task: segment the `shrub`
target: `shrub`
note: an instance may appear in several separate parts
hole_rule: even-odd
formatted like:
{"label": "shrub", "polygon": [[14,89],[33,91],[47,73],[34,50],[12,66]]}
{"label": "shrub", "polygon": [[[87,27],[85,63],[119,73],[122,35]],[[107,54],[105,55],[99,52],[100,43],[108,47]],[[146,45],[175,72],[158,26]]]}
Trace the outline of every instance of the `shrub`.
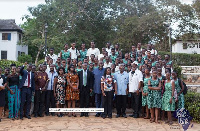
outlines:
{"label": "shrub", "polygon": [[[173,63],[174,63],[180,66],[199,66],[200,64],[200,54],[193,54],[177,53],[172,53],[172,57]],[[168,52],[158,51],[158,54],[162,56],[163,60],[164,59],[164,55],[167,54],[171,55],[170,54],[170,52]]]}
{"label": "shrub", "polygon": [[189,112],[192,117],[193,117],[193,121],[198,122],[200,122],[200,93],[190,92],[188,92],[185,96],[185,107]]}
{"label": "shrub", "polygon": [[23,55],[18,56],[18,61],[22,63],[28,62],[26,63],[32,63],[32,57],[29,55],[21,54]]}
{"label": "shrub", "polygon": [[22,66],[23,64],[17,61],[7,60],[2,59],[1,61],[0,59],[0,67],[3,69],[7,67],[10,67],[11,64],[16,64],[16,66]]}
{"label": "shrub", "polygon": [[44,64],[44,61],[46,60],[42,59],[38,61],[37,65]]}

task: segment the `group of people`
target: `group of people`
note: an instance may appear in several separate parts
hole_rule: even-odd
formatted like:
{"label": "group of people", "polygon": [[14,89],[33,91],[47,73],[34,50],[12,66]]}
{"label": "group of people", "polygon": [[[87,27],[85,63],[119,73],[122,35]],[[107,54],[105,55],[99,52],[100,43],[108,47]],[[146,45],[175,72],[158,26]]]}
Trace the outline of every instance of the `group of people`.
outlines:
{"label": "group of people", "polygon": [[[81,50],[76,49],[76,43],[72,43],[70,49],[66,43],[58,56],[54,54],[54,49],[50,48],[50,54],[46,56],[44,64],[39,65],[36,72],[36,66],[29,64],[17,67],[13,63],[10,67],[12,72],[10,74],[7,67],[3,76],[0,68],[0,115],[6,103],[5,97],[7,94],[7,100],[9,112],[9,118],[13,119],[18,119],[18,114],[20,114],[19,118],[23,119],[24,115],[30,120],[32,111],[35,117],[44,117],[44,111],[47,116],[56,114],[52,112],[49,112],[49,108],[75,108],[78,101],[80,108],[89,108],[90,100],[94,98],[96,108],[104,108],[104,112],[97,112],[95,116],[105,118],[112,118],[113,101],[115,102],[117,113],[116,118],[121,117],[127,118],[126,112],[127,104],[131,103],[133,114],[129,116],[136,118],[142,116],[146,119],[150,119],[150,122],[154,122],[159,123],[158,118],[165,120],[165,113],[167,112],[168,120],[167,118],[166,123],[172,124],[172,113],[175,109],[184,108],[184,98],[183,91],[184,87],[182,81],[177,78],[177,74],[175,70],[173,72],[173,64],[170,59],[169,55],[165,55],[164,61],[151,44],[147,44],[147,47],[142,48],[142,44],[138,43],[136,48],[133,44],[131,51],[124,54],[120,51],[118,43],[114,47],[109,43],[106,44],[106,48],[102,48],[101,55],[99,49],[95,47],[95,43],[91,42],[91,48],[86,49],[84,44],[81,45]],[[76,112],[68,113],[68,117],[77,117]],[[80,117],[89,117],[89,112],[83,113],[82,111]],[[57,117],[62,117],[64,113],[57,113]]]}

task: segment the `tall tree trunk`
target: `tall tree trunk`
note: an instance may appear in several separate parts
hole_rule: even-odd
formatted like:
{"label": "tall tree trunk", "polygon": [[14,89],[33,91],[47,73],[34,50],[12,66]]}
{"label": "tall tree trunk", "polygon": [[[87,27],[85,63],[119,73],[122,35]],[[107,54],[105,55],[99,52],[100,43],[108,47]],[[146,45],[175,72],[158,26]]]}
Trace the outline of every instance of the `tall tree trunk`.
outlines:
{"label": "tall tree trunk", "polygon": [[38,50],[35,61],[35,65],[37,65],[39,55],[43,46],[43,44],[41,44]]}

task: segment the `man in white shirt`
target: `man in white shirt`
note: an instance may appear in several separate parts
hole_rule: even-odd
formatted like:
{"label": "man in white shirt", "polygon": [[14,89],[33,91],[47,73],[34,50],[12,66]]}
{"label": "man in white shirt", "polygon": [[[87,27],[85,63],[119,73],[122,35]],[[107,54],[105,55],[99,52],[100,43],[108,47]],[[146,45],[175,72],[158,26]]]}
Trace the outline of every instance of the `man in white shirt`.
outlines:
{"label": "man in white shirt", "polygon": [[108,56],[112,55],[111,54],[111,46],[110,48],[111,44],[109,43],[107,43],[106,46],[107,47],[106,50],[108,52]]}
{"label": "man in white shirt", "polygon": [[95,43],[93,42],[91,42],[91,48],[88,49],[87,53],[86,57],[87,56],[90,61],[90,55],[93,54],[96,56],[97,56],[101,53],[100,52],[98,48],[95,48]]}
{"label": "man in white shirt", "polygon": [[132,69],[129,73],[129,91],[131,94],[132,103],[132,107],[134,111],[134,114],[129,116],[136,118],[140,117],[139,116],[140,106],[140,100],[141,94],[140,92],[141,84],[143,81],[143,76],[141,71],[137,69],[137,65],[138,65],[137,61],[134,61],[132,65]]}
{"label": "man in white shirt", "polygon": [[80,56],[80,55],[79,51],[75,48],[76,44],[77,43],[72,43],[71,46],[71,48],[67,50],[71,53],[71,60],[76,59]]}
{"label": "man in white shirt", "polygon": [[[57,60],[58,56],[55,54],[54,53],[54,49],[52,48],[50,48],[50,54],[48,54],[49,57],[53,59],[53,64],[55,64]],[[45,57],[45,61],[48,61],[46,59]]]}
{"label": "man in white shirt", "polygon": [[110,57],[108,56],[107,55],[105,59],[106,61],[104,64],[103,68],[111,67],[112,63],[110,61]]}
{"label": "man in white shirt", "polygon": [[98,60],[100,61],[102,57],[104,60],[104,52],[107,50],[104,48],[102,48],[102,50],[101,54],[98,55]]}

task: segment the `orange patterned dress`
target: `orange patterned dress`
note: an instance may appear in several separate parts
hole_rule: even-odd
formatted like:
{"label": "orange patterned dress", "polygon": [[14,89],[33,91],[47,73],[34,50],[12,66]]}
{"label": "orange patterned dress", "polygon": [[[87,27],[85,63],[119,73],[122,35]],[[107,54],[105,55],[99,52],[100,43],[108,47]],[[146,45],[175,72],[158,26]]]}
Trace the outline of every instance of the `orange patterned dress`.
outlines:
{"label": "orange patterned dress", "polygon": [[67,79],[68,80],[69,80],[73,87],[77,88],[77,89],[74,90],[72,87],[71,88],[69,84],[67,84],[66,91],[66,95],[65,99],[68,100],[79,100],[79,93],[78,89],[77,85],[79,80],[78,74],[74,74],[68,73],[66,77]]}

